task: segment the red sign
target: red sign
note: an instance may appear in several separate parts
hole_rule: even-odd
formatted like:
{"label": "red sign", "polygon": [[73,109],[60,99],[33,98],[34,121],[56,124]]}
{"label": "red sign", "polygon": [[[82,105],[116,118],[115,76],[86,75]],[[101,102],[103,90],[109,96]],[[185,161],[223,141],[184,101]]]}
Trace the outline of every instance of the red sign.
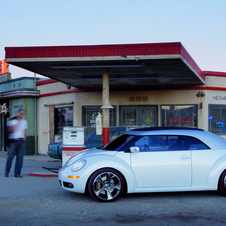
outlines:
{"label": "red sign", "polygon": [[169,125],[177,125],[181,124],[182,125],[187,125],[185,124],[189,125],[192,125],[193,123],[193,118],[191,117],[167,117],[166,120],[166,124]]}

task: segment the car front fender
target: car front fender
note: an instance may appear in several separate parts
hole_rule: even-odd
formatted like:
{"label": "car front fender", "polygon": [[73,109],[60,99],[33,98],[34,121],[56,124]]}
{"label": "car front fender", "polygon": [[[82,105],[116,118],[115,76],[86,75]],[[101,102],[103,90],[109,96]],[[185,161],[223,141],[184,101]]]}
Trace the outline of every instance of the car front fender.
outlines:
{"label": "car front fender", "polygon": [[[111,168],[116,170],[120,173],[121,173],[124,178],[127,185],[127,193],[130,193],[135,191],[136,185],[136,179],[134,173],[131,168],[127,161],[125,161],[115,156],[105,155],[99,155],[97,156],[89,156],[86,158],[87,164],[85,168],[84,166],[83,172],[83,176],[87,177],[86,178],[86,184],[87,184],[90,177],[93,173],[100,169],[107,168]],[[130,153],[128,153],[128,158],[130,158]]]}

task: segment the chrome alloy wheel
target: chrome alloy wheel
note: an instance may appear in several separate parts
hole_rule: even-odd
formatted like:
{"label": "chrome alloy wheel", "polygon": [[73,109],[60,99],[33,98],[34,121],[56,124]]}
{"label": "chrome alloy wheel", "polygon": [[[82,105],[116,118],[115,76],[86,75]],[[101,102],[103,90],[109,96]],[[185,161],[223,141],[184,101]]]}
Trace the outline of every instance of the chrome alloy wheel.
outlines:
{"label": "chrome alloy wheel", "polygon": [[106,170],[100,170],[95,173],[91,178],[89,182],[89,191],[91,196],[95,199],[99,201],[113,201],[120,197],[123,191],[124,187],[124,183],[122,178],[118,172],[114,170],[110,169]]}

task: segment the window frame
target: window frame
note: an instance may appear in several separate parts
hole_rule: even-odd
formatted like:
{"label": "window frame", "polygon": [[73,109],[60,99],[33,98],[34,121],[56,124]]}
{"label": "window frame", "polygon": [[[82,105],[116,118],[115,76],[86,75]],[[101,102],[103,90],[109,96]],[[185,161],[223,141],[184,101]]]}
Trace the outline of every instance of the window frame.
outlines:
{"label": "window frame", "polygon": [[[130,148],[131,147],[135,146],[140,148],[145,146],[146,145],[141,146],[134,144],[137,142],[142,139],[146,137],[148,137],[149,142],[150,142],[150,137],[155,136],[163,137],[167,138],[162,140],[165,140],[165,144],[161,146],[163,146],[165,147],[164,149],[159,146],[158,144],[153,146],[150,146],[150,143],[149,143],[148,147],[151,150],[147,151],[144,151],[145,149],[139,152],[142,152],[140,153],[147,152],[166,152],[185,151],[196,151],[209,150],[210,148],[204,143],[200,140],[198,138],[186,135],[168,134],[161,134],[157,135],[138,135],[136,136],[127,143],[117,148],[117,149],[115,150],[128,152]],[[169,149],[172,145],[176,144],[177,140],[173,143],[169,144],[170,137],[175,137],[184,139],[186,148],[178,149]],[[196,148],[198,149],[192,148],[191,150],[190,146],[189,141],[188,139],[190,138],[195,140],[199,143],[205,146],[205,148]],[[160,149],[159,150],[151,149],[154,147],[160,147]]]}
{"label": "window frame", "polygon": [[[226,109],[226,105],[222,104],[209,104],[208,107],[208,128],[209,132],[211,132],[218,135],[226,135],[226,116],[225,119],[221,118],[222,115],[221,110],[223,109],[218,109],[220,112],[220,120],[213,123],[215,123],[215,126],[218,121],[219,124],[220,122],[219,126],[223,126],[224,127],[219,127],[219,132],[217,132],[213,130],[212,129],[212,125],[211,127],[212,120],[211,122],[209,116],[212,115],[210,107],[211,108],[212,106],[217,107],[217,106],[221,107],[225,107],[225,111]],[[225,128],[225,130],[222,129]],[[215,128],[217,127],[213,127]]]}
{"label": "window frame", "polygon": [[[160,105],[161,122],[161,126],[169,127],[185,127],[194,128],[198,128],[198,104],[162,104],[164,105]],[[175,122],[171,124],[164,124],[163,126],[163,107],[175,107],[178,106],[194,106],[196,107],[195,112],[196,116],[196,120],[195,118],[194,121],[195,125],[190,125],[192,126],[187,125],[186,123],[182,126],[182,124]],[[180,116],[176,118],[179,120],[181,120],[181,118],[189,118],[192,116],[186,117],[188,116]],[[173,118],[175,118],[175,116],[170,117]]]}
{"label": "window frame", "polygon": [[[72,105],[68,105],[66,106],[55,106],[54,109],[54,134],[55,136],[62,135],[63,133],[63,127],[66,126],[73,126],[74,122],[74,106]],[[57,126],[57,109],[62,109],[64,108],[72,108],[72,122],[69,123],[69,125],[66,121],[66,125]],[[60,129],[62,130],[62,133],[59,133]]]}
{"label": "window frame", "polygon": [[[88,125],[88,120],[92,120],[91,119],[87,119],[85,118],[86,116],[82,113],[84,113],[84,109],[87,108],[88,110],[94,108],[96,108],[95,112],[92,113],[96,113],[100,112],[102,115],[102,110],[101,105],[83,105],[82,104],[81,109],[82,126],[84,126],[88,128],[88,135],[90,135],[92,133],[97,129],[95,128],[90,127],[92,126],[86,125],[87,123]],[[109,127],[113,126],[117,126],[117,106],[115,105],[111,105],[113,106],[112,111],[113,111],[112,113],[113,115],[112,116],[114,121],[112,126],[111,121],[110,119],[109,123]],[[109,112],[109,114],[111,114],[110,111]],[[112,109],[108,109],[110,110]],[[94,118],[93,120],[95,120]],[[110,116],[111,118],[111,115]],[[85,125],[84,123],[85,122]]]}

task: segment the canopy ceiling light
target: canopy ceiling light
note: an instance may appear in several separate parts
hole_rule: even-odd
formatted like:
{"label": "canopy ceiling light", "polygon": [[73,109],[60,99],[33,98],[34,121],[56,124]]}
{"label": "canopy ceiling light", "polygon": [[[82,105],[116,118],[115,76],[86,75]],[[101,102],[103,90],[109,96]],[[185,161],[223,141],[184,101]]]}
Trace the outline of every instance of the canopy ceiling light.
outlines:
{"label": "canopy ceiling light", "polygon": [[122,65],[118,64],[120,65],[50,65],[49,67],[53,69],[69,69],[73,68],[77,69],[92,68],[123,68],[128,67],[126,68],[133,67],[142,67],[146,65],[143,63],[139,64],[133,64],[129,65],[131,64]]}
{"label": "canopy ceiling light", "polygon": [[[152,76],[148,76],[140,77],[130,77],[132,76],[124,77],[126,76],[122,77],[110,77],[109,80],[123,80],[127,79],[140,80],[149,80],[156,79],[159,77],[156,75]],[[82,77],[82,80],[98,80],[103,79],[103,77]]]}

